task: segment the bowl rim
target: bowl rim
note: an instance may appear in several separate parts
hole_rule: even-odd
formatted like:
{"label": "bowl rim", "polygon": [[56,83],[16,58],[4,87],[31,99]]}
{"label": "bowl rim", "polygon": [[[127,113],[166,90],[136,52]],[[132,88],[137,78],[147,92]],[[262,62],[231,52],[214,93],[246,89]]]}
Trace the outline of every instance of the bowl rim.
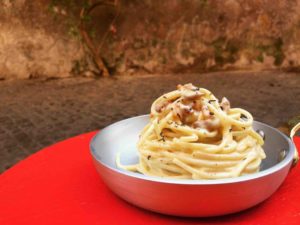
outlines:
{"label": "bowl rim", "polygon": [[102,133],[104,131],[120,124],[126,122],[140,118],[148,117],[149,119],[149,114],[132,117],[118,121],[107,126],[96,133],[91,140],[89,145],[90,147],[90,152],[94,160],[96,161],[106,168],[115,172],[122,175],[146,181],[150,181],[160,183],[170,184],[185,185],[220,185],[224,184],[237,183],[252,180],[262,178],[269,175],[279,171],[287,166],[292,164],[293,156],[295,151],[295,147],[293,143],[290,138],[289,138],[279,130],[267,124],[257,121],[253,121],[256,123],[271,128],[277,132],[287,141],[289,145],[289,149],[288,153],[284,159],[275,165],[269,168],[259,172],[238,177],[231,178],[227,178],[211,180],[200,180],[184,179],[180,179],[161,177],[149,176],[142,174],[112,167],[103,162],[97,155],[96,150],[94,146],[96,140]]}

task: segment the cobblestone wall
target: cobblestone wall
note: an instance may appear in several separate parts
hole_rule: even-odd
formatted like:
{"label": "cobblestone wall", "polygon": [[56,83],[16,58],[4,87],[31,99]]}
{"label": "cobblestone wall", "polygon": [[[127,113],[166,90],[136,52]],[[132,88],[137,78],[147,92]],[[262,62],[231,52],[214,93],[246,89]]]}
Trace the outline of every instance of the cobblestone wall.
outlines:
{"label": "cobblestone wall", "polygon": [[[96,47],[101,43],[100,54],[112,74],[171,73],[194,72],[235,69],[260,70],[282,68],[289,70],[300,70],[300,0],[226,0],[222,1],[202,0],[181,1],[177,0],[155,1],[145,0],[141,1],[129,0],[121,0],[117,7],[98,7],[87,20],[88,30]],[[54,0],[1,0],[0,5],[0,79],[19,78],[28,78],[44,76],[49,77],[58,77],[73,76],[77,74],[94,75],[99,72],[93,64],[89,52],[83,47],[78,29],[78,21],[80,9],[88,1]],[[114,15],[120,12],[115,22],[111,25]]]}

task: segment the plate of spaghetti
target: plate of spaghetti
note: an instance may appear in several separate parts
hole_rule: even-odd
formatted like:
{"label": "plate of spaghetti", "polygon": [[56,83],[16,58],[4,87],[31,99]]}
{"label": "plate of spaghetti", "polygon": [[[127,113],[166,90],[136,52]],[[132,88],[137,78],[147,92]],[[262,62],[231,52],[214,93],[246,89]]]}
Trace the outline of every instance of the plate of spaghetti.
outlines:
{"label": "plate of spaghetti", "polygon": [[150,114],[120,121],[105,128],[94,137],[91,143],[91,151],[96,168],[104,181],[115,193],[125,200],[133,204],[149,210],[170,215],[196,217],[223,215],[240,211],[256,205],[266,199],[274,193],[282,183],[292,165],[298,158],[297,152],[291,140],[279,131],[265,124],[253,120],[252,115],[244,109],[231,107],[229,100],[225,97],[220,100],[205,88],[199,88],[191,84],[177,85],[177,90],[164,94],[156,99],[151,106]]}

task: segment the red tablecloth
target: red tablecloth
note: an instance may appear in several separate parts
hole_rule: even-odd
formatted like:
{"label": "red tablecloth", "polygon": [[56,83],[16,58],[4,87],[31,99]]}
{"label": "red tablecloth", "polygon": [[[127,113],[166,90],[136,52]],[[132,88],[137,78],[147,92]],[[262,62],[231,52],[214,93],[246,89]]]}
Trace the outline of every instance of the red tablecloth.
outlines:
{"label": "red tablecloth", "polygon": [[[89,151],[89,141],[96,132],[91,132],[64,141],[44,149],[22,161],[4,173],[0,177],[0,225],[31,224],[47,224],[51,225],[62,224],[105,224],[110,225],[119,224],[167,224],[171,225],[182,224],[209,224],[213,223],[220,224],[300,224],[300,165],[292,170],[284,183],[276,193],[270,199],[259,205],[243,212],[227,216],[205,219],[201,218],[191,219],[166,216],[144,210],[131,205],[114,195],[104,184],[94,168]],[[296,141],[300,150],[300,137]]]}

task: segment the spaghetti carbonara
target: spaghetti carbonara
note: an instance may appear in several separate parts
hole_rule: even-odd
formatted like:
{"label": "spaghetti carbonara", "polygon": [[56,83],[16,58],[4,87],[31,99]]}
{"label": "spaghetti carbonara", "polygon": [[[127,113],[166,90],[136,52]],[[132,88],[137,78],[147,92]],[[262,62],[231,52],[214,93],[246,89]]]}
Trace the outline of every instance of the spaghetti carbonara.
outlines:
{"label": "spaghetti carbonara", "polygon": [[151,107],[150,121],[142,131],[137,145],[139,156],[139,163],[135,165],[121,165],[119,157],[116,164],[121,168],[151,176],[187,179],[216,179],[236,177],[246,174],[258,172],[260,167],[261,161],[266,157],[262,147],[264,142],[261,136],[252,129],[253,118],[250,113],[245,110],[238,108],[231,108],[228,100],[224,97],[221,102],[209,91],[203,88],[198,88],[189,83],[185,85],[178,85],[177,90],[165,94],[155,100]]}

